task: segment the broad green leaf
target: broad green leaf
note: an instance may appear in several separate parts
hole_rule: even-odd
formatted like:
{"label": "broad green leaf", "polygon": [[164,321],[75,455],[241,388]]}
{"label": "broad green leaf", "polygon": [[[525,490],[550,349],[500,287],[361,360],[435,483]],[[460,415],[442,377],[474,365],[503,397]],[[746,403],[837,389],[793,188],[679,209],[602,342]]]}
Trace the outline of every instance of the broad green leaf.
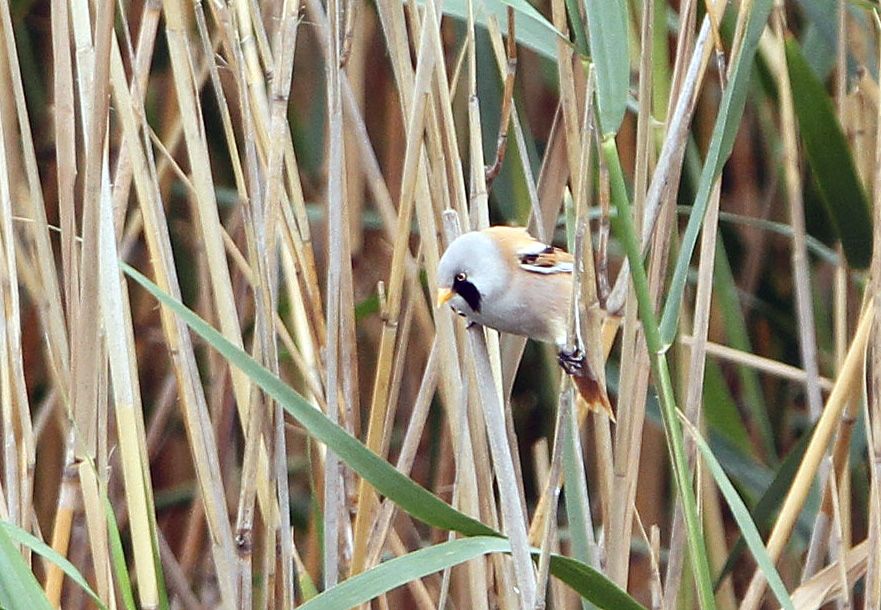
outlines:
{"label": "broad green leaf", "polygon": [[[646,610],[643,606],[637,602],[625,592],[594,569],[577,560],[555,554],[551,554],[550,572],[557,578],[568,585],[585,599],[591,602],[598,607],[607,610]],[[536,552],[533,559],[537,558]]]}
{"label": "broad green leaf", "polygon": [[[477,24],[486,28],[490,18],[495,18],[502,33],[507,34],[507,6],[512,7],[515,11],[515,35],[517,42],[533,50],[542,56],[552,61],[557,61],[557,40],[563,38],[559,31],[539,12],[525,0],[473,0],[474,17]],[[468,0],[444,0],[440,10],[445,14],[460,20],[468,21]],[[417,0],[420,4],[424,4],[424,0]]]}
{"label": "broad green leaf", "polygon": [[630,83],[628,11],[626,0],[584,0],[588,24],[588,35],[592,61],[595,65],[599,122],[603,136],[616,133],[620,126],[625,114]]}
{"label": "broad green leaf", "polygon": [[271,396],[315,438],[329,447],[343,460],[373,486],[379,493],[392,498],[404,510],[419,517],[428,524],[442,529],[459,531],[467,535],[499,535],[489,527],[457,511],[397,470],[332,421],[295,391],[245,353],[227,341],[221,334],[190,310],[162,291],[144,276],[129,266],[122,264],[125,272],[148,290],[156,298],[169,307],[231,363],[244,372],[258,385]]}
{"label": "broad green leaf", "polygon": [[86,580],[78,570],[68,559],[61,555],[51,547],[31,534],[12,524],[1,520],[0,525],[10,539],[19,544],[26,546],[36,553],[57,566],[76,584],[83,589],[85,593],[91,597],[98,607],[104,610],[107,608],[95,591],[91,588]]}
{"label": "broad green leaf", "polygon": [[660,327],[663,344],[669,347],[675,335],[690,262],[704,218],[712,188],[730,154],[741,119],[750,82],[751,71],[758,44],[773,5],[773,0],[755,0],[749,7],[750,13],[741,50],[731,67],[729,78],[722,97],[689,222],[683,236]]}
{"label": "broad green leaf", "polygon": [[[24,544],[24,538],[30,535],[4,521],[0,521],[3,527],[0,527],[0,608],[27,608],[31,610],[52,610],[52,607],[39,584],[14,543],[10,534],[15,535],[16,539]],[[77,574],[76,569],[67,561],[67,566]],[[59,559],[66,561],[49,548]],[[80,574],[79,579],[85,583]],[[62,563],[57,564],[64,569]],[[42,545],[40,541],[33,539]],[[86,587],[87,592],[91,590]]]}
{"label": "broad green leaf", "polygon": [[840,241],[849,265],[854,268],[863,269],[869,265],[872,247],[872,223],[867,199],[855,167],[847,141],[839,123],[831,100],[803,56],[798,42],[789,36],[785,45],[795,112],[806,155],[833,227]]}
{"label": "broad green leaf", "polygon": [[[467,536],[484,536],[497,537],[505,541],[499,533],[482,523],[460,512],[407,477],[348,433],[246,353],[229,342],[217,331],[182,304],[164,292],[146,277],[122,261],[121,266],[126,273],[172,311],[232,364],[247,374],[249,378],[280,404],[286,412],[300,423],[310,436],[323,443],[380,493],[395,502],[401,509],[425,523],[444,530],[452,530]],[[644,610],[634,599],[598,572],[578,561],[557,555],[551,555],[550,572],[583,596],[602,608]]]}
{"label": "broad green leaf", "polygon": [[782,580],[764,545],[761,536],[752,519],[747,508],[715,457],[712,451],[697,429],[688,420],[683,417],[682,422],[695,441],[701,453],[728,505],[757,563],[768,583],[784,610],[794,610],[793,604]]}
{"label": "broad green leaf", "polygon": [[[376,566],[329,589],[299,607],[303,610],[335,610],[357,606],[414,580],[490,553],[510,553],[510,544],[506,539],[493,536],[479,536],[449,541],[415,551]],[[597,572],[575,560],[555,555],[551,560],[556,563],[555,575],[586,598],[592,598],[600,607],[609,609],[634,610],[643,608],[625,593],[610,583]],[[541,551],[533,549],[532,553],[536,559]]]}
{"label": "broad green leaf", "polygon": [[476,537],[453,540],[415,551],[388,561],[346,580],[316,596],[301,606],[299,610],[335,610],[358,606],[407,583],[489,553],[510,552],[510,545],[505,539],[491,536],[478,536]]}

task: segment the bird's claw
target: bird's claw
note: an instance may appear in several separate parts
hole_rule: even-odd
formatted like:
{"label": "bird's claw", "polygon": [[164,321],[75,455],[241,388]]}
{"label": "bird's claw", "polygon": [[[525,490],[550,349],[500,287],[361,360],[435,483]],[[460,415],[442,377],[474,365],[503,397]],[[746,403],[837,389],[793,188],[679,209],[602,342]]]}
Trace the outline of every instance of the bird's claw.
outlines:
{"label": "bird's claw", "polygon": [[583,372],[584,354],[577,346],[573,351],[561,350],[558,355],[558,360],[559,364],[567,374],[581,376]]}

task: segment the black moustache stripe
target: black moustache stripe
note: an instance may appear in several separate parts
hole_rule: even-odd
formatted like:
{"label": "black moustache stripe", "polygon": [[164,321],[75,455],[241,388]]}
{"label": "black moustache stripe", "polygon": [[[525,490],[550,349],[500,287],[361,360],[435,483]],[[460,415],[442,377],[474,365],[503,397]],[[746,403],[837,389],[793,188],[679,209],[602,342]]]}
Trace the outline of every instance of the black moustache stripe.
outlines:
{"label": "black moustache stripe", "polygon": [[470,282],[466,280],[455,280],[453,286],[453,290],[463,298],[474,313],[480,313],[481,301],[481,295],[475,286]]}

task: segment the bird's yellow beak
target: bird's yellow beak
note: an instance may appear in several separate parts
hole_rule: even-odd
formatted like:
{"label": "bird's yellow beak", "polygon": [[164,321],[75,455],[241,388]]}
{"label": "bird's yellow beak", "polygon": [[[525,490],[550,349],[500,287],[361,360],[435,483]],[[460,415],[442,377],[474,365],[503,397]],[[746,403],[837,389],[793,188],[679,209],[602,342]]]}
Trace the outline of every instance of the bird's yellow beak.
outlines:
{"label": "bird's yellow beak", "polygon": [[439,288],[437,295],[437,307],[439,308],[448,302],[456,293],[450,288]]}

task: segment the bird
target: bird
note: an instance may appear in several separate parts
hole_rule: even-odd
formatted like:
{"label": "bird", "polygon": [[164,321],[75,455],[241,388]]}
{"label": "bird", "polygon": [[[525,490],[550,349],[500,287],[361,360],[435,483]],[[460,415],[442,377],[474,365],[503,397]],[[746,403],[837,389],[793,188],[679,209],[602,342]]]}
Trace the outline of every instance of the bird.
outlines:
{"label": "bird", "polygon": [[615,417],[603,384],[591,370],[581,349],[568,347],[568,320],[573,285],[574,258],[569,252],[534,239],[524,227],[493,226],[485,229],[464,233],[451,242],[439,261],[437,272],[437,307],[448,305],[471,324],[475,323],[507,333],[526,337],[557,346],[559,366],[573,379],[581,397],[591,410],[606,413],[613,422]]}

